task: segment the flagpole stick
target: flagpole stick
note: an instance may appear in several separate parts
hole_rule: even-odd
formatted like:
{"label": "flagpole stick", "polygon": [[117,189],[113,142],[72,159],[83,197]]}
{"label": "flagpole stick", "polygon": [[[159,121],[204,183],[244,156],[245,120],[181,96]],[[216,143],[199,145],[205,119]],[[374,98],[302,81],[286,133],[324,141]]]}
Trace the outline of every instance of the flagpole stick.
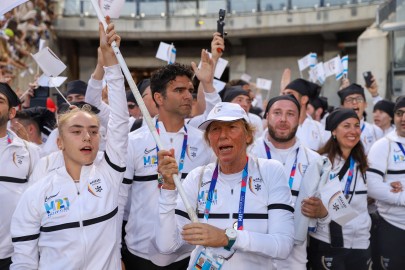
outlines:
{"label": "flagpole stick", "polygon": [[54,87],[58,92],[63,99],[64,99],[66,103],[70,106],[72,105],[65,97],[62,93],[58,88],[59,87],[54,86],[50,86],[50,87]]}
{"label": "flagpole stick", "polygon": [[[146,122],[149,129],[159,149],[165,149],[162,143],[155,127],[152,121],[152,119],[148,111],[136,85],[127,66],[123,57],[118,47],[114,41],[111,46],[119,63],[121,68],[133,94],[142,112],[144,121]],[[189,216],[192,222],[198,223],[198,219],[194,210],[188,200],[179,178],[178,174],[174,174],[173,179],[182,200]],[[95,9],[97,16],[99,20],[103,25],[104,29],[106,29],[107,25],[104,17],[98,5],[97,0],[91,0],[94,9]]]}

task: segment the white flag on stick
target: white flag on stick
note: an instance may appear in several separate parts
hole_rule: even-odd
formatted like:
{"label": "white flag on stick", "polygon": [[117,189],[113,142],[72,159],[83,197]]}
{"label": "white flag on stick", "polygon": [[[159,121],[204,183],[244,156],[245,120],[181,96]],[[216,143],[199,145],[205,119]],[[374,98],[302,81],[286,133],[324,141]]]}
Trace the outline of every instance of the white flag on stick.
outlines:
{"label": "white flag on stick", "polygon": [[256,81],[256,87],[262,89],[269,91],[271,90],[272,82],[273,81],[261,78],[257,78]]}
{"label": "white flag on stick", "polygon": [[317,61],[317,54],[315,53],[309,53],[309,54],[298,60],[298,64],[299,68],[300,71],[304,70],[309,67],[313,67],[316,65]]}
{"label": "white flag on stick", "polygon": [[12,9],[28,1],[29,0],[1,0],[0,11],[0,16],[6,13]]}
{"label": "white flag on stick", "polygon": [[66,65],[65,65],[48,46],[37,53],[33,55],[32,56],[44,73],[49,77],[56,77],[60,74],[66,69]]}
{"label": "white flag on stick", "polygon": [[252,77],[248,74],[245,73],[241,75],[240,79],[246,81],[246,82],[250,82],[250,81]]}
{"label": "white flag on stick", "polygon": [[119,18],[122,9],[125,2],[125,0],[99,0],[99,5],[105,17],[106,15],[110,16],[110,18],[115,19]]}
{"label": "white flag on stick", "polygon": [[343,68],[343,74],[347,79],[348,73],[348,65],[349,57],[350,56],[346,55],[342,57],[341,61]]}
{"label": "white flag on stick", "polygon": [[160,43],[156,56],[156,58],[160,59],[164,61],[167,61],[168,64],[172,64],[175,63],[176,57],[176,49],[173,44],[168,44],[164,42],[160,42]]}
{"label": "white flag on stick", "polygon": [[325,76],[328,77],[332,75],[335,75],[336,80],[339,80],[343,75],[343,66],[339,55],[335,57],[324,63]]}
{"label": "white flag on stick", "polygon": [[326,77],[325,75],[324,66],[323,62],[319,62],[313,69],[312,67],[310,71],[309,72],[310,76],[310,80],[315,83],[317,82],[315,81],[319,81],[321,85],[323,85],[325,81]]}
{"label": "white flag on stick", "polygon": [[[214,77],[218,79],[220,79],[227,66],[229,61],[222,58],[219,58],[216,64],[214,73]],[[199,70],[201,67],[201,62],[200,60],[198,67]],[[208,53],[210,58],[212,58],[212,54],[210,53]]]}

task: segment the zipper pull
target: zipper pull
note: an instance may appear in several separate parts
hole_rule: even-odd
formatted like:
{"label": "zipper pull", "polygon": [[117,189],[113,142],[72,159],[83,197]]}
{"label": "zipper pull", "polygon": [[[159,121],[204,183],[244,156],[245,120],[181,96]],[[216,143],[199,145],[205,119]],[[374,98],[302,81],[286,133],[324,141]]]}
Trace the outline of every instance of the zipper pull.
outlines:
{"label": "zipper pull", "polygon": [[233,189],[231,189],[231,195],[233,195]]}

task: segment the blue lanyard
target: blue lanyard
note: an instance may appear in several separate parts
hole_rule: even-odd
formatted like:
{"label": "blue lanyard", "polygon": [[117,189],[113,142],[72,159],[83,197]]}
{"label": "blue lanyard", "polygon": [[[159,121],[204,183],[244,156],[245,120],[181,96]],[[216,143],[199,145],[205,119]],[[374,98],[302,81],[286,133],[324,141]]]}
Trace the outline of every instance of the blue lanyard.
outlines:
{"label": "blue lanyard", "polygon": [[267,157],[267,159],[272,159],[270,149],[269,147],[263,139],[263,141]]}
{"label": "blue lanyard", "polygon": [[361,131],[362,133],[365,128],[365,125],[364,122],[361,128]]}
{"label": "blue lanyard", "polygon": [[345,187],[344,191],[344,195],[347,197],[349,193],[351,184],[353,178],[354,166],[355,162],[351,155],[350,158],[350,162],[349,171]]}
{"label": "blue lanyard", "polygon": [[[289,186],[291,190],[292,188],[292,187],[295,175],[296,170],[297,160],[298,156],[299,148],[297,148],[296,153],[295,161],[294,162],[290,173],[289,180]],[[263,141],[264,143],[265,148],[268,160],[269,159],[271,159],[271,154],[269,146]]]}
{"label": "blue lanyard", "polygon": [[[187,145],[187,141],[188,137],[187,130],[186,126],[184,124],[184,131],[185,131],[180,158],[179,165],[179,174],[180,174],[184,166],[185,152],[186,154]],[[163,178],[161,174],[159,172],[158,175],[158,186],[160,187],[163,183]],[[160,135],[160,132],[158,123],[158,119],[156,119],[156,123],[155,126],[158,134]],[[156,144],[156,150],[158,153],[159,149],[158,146]],[[156,162],[158,162],[158,158],[156,158]]]}
{"label": "blue lanyard", "polygon": [[12,134],[11,136],[10,132],[7,131],[6,134],[7,132],[7,143],[10,144],[12,143]]}
{"label": "blue lanyard", "polygon": [[[246,164],[245,166],[242,175],[241,190],[239,204],[238,213],[237,230],[243,230],[244,209],[246,193],[247,180],[248,176],[248,156],[247,158]],[[206,205],[204,212],[204,218],[207,223],[209,216],[215,188],[217,182],[218,176],[218,164],[217,164],[213,173],[213,174],[209,189],[208,194]]]}
{"label": "blue lanyard", "polygon": [[398,142],[397,143],[398,145],[404,155],[405,155],[405,150],[402,144]]}

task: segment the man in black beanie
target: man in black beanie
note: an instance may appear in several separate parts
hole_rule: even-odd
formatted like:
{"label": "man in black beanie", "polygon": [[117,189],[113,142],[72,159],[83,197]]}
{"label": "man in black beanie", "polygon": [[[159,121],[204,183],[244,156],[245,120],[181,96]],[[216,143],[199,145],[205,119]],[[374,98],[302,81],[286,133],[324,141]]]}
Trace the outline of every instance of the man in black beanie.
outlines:
{"label": "man in black beanie", "polygon": [[389,133],[394,130],[395,130],[394,119],[394,109],[395,103],[391,101],[387,100],[384,99],[377,102],[374,106],[373,110],[373,114],[374,124],[381,128],[383,130],[384,134],[385,135]]}
{"label": "man in black beanie", "polygon": [[367,103],[365,97],[364,88],[357,84],[352,83],[352,84],[344,88],[338,92],[341,102],[341,107],[346,108],[353,109],[356,113],[360,119],[361,135],[361,140],[363,144],[366,154],[368,153],[373,143],[375,142],[383,136],[383,131],[377,126],[369,123],[364,120],[364,112],[367,107]]}
{"label": "man in black beanie", "polygon": [[395,131],[389,133],[383,138],[377,141],[371,148],[368,156],[369,168],[366,173],[368,189],[368,195],[377,201],[377,210],[379,215],[377,228],[375,238],[377,242],[375,245],[378,260],[372,262],[377,265],[379,269],[403,269],[405,264],[405,258],[403,250],[405,249],[405,207],[404,185],[405,173],[404,169],[405,163],[405,96],[401,96],[397,100],[394,106],[394,122],[396,127]]}
{"label": "man in black beanie", "polygon": [[315,151],[321,148],[326,142],[330,135],[329,133],[325,132],[324,127],[317,121],[313,120],[311,116],[307,114],[307,105],[310,99],[318,97],[320,92],[321,88],[320,86],[316,84],[300,78],[289,83],[286,87],[282,92],[283,95],[290,94],[294,96],[298,101],[301,107],[300,113],[299,124],[296,136],[301,140],[302,144],[306,146]]}
{"label": "man in black beanie", "polygon": [[263,130],[263,124],[261,118],[258,116],[249,112],[250,109],[252,104],[252,100],[249,91],[244,90],[242,86],[238,85],[227,88],[223,98],[223,102],[227,102],[239,104],[245,111],[248,115],[249,121],[255,128],[255,138],[260,138],[258,137],[262,136]]}
{"label": "man in black beanie", "polygon": [[12,238],[10,232],[10,228],[11,218],[19,200],[21,195],[29,185],[28,179],[32,172],[35,163],[39,158],[39,148],[33,144],[25,141],[18,137],[14,132],[7,128],[8,121],[14,118],[16,113],[15,107],[19,105],[20,101],[15,93],[7,83],[0,83],[0,162],[1,166],[0,173],[0,195],[1,215],[0,238],[0,269],[9,269],[11,262],[11,257],[13,253]]}
{"label": "man in black beanie", "polygon": [[328,106],[327,98],[325,97],[318,97],[310,99],[310,100],[307,106],[307,113],[316,121],[321,122],[327,112]]}
{"label": "man in black beanie", "polygon": [[73,80],[75,81],[68,82],[67,85],[66,97],[69,102],[78,102],[85,101],[85,96],[87,88],[87,83],[83,82],[85,81],[77,80]]}

